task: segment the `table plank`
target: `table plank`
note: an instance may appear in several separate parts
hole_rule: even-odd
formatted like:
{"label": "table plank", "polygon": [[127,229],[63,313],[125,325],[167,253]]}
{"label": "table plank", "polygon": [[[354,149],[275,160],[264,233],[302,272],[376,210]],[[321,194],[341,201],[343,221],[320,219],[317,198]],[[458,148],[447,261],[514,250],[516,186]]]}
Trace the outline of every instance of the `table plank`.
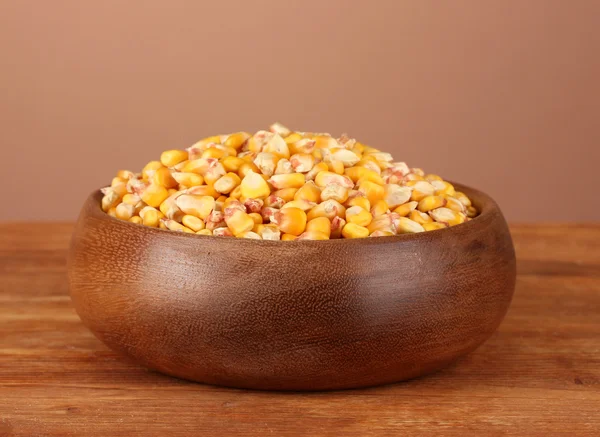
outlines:
{"label": "table plank", "polygon": [[111,352],[82,326],[68,298],[65,257],[72,227],[69,223],[0,224],[0,436],[42,436],[89,435],[114,436],[193,435],[362,436],[402,434],[427,435],[456,435],[557,434],[598,435],[600,428],[600,225],[521,225],[512,227],[518,261],[517,291],[508,314],[498,331],[478,350],[441,372],[411,381],[370,389],[317,393],[277,393],[220,388],[183,381],[146,370]]}

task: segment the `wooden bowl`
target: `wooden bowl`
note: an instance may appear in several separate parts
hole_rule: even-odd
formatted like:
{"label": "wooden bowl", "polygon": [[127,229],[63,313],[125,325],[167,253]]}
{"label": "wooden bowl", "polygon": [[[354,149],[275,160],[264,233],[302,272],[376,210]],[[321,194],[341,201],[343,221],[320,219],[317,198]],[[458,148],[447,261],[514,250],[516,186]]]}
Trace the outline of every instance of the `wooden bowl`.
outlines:
{"label": "wooden bowl", "polygon": [[282,242],[204,236],[154,229],[115,219],[100,210],[101,192],[92,193],[83,208],[71,242],[69,276],[72,300],[84,324],[109,347],[128,356],[143,365],[170,375],[210,384],[257,389],[298,390],[344,389],[395,382],[435,371],[477,348],[495,331],[508,309],[515,286],[515,256],[508,227],[496,203],[484,193],[456,184],[482,212],[475,220],[447,229],[399,236],[345,240]]}

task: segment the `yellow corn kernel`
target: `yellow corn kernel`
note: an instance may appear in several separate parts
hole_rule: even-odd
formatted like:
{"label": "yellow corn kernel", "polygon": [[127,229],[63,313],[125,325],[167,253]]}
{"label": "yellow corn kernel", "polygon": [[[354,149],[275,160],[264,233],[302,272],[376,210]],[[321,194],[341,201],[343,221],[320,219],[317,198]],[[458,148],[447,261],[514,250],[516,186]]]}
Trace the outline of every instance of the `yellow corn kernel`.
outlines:
{"label": "yellow corn kernel", "polygon": [[440,196],[434,195],[430,195],[421,199],[418,204],[417,209],[422,212],[428,212],[432,210],[440,207],[444,207],[447,203],[446,199]]}
{"label": "yellow corn kernel", "polygon": [[315,159],[313,155],[305,153],[298,153],[291,156],[289,160],[294,172],[303,173],[309,172],[313,168],[315,164]]}
{"label": "yellow corn kernel", "polygon": [[141,197],[135,194],[128,193],[123,196],[122,201],[124,203],[135,206],[136,205],[140,202],[141,198]]}
{"label": "yellow corn kernel", "polygon": [[125,203],[121,203],[116,206],[116,217],[122,220],[128,220],[134,215],[135,211],[135,206]]}
{"label": "yellow corn kernel", "polygon": [[259,152],[253,162],[258,168],[262,174],[269,176],[273,175],[277,164],[278,158],[275,154],[267,152]]}
{"label": "yellow corn kernel", "polygon": [[332,162],[341,162],[343,166],[347,168],[353,166],[360,161],[360,157],[352,151],[345,148],[335,148],[331,150]]}
{"label": "yellow corn kernel", "polygon": [[198,174],[190,172],[174,172],[171,174],[173,178],[177,183],[187,187],[199,186],[203,184],[204,180],[202,176]]}
{"label": "yellow corn kernel", "polygon": [[331,220],[331,230],[330,239],[338,239],[342,237],[342,232],[343,228],[346,224],[346,222],[343,218],[336,216]]}
{"label": "yellow corn kernel", "polygon": [[277,134],[284,138],[288,136],[292,133],[287,127],[278,122],[276,122],[269,126],[269,131]]}
{"label": "yellow corn kernel", "polygon": [[292,241],[297,239],[298,238],[296,235],[288,234],[283,234],[281,237],[281,241]]}
{"label": "yellow corn kernel", "polygon": [[169,194],[166,188],[162,186],[154,184],[150,184],[142,194],[141,199],[147,204],[153,207],[159,207],[161,203],[169,197]]}
{"label": "yellow corn kernel", "polygon": [[394,184],[385,184],[384,187],[384,199],[388,205],[390,209],[394,209],[399,206],[409,201],[411,197],[411,193],[412,189],[409,187],[405,187]]}
{"label": "yellow corn kernel", "polygon": [[298,188],[284,188],[276,191],[271,194],[282,199],[286,202],[289,202],[295,199],[295,196],[298,190]]}
{"label": "yellow corn kernel", "polygon": [[316,206],[316,203],[307,201],[305,200],[296,200],[285,203],[281,208],[281,209],[288,208],[298,208],[306,212]]}
{"label": "yellow corn kernel", "polygon": [[312,154],[315,149],[315,141],[311,139],[305,138],[292,143],[287,143],[291,154],[304,153],[310,153]]}
{"label": "yellow corn kernel", "polygon": [[363,227],[367,227],[371,222],[373,218],[372,214],[369,211],[365,210],[359,206],[354,206],[346,209],[346,217],[347,223],[353,223]]}
{"label": "yellow corn kernel", "polygon": [[157,185],[159,185],[169,189],[170,188],[175,188],[179,183],[173,178],[169,169],[165,167],[160,167],[162,168],[157,169],[154,174],[152,178],[152,182]]}
{"label": "yellow corn kernel", "polygon": [[384,187],[378,184],[368,180],[362,180],[358,186],[358,190],[364,194],[372,205],[378,201],[384,199],[385,194]]}
{"label": "yellow corn kernel", "polygon": [[195,232],[197,232],[205,228],[205,225],[203,220],[195,216],[191,215],[184,215],[182,219],[182,224],[189,228]]}
{"label": "yellow corn kernel", "polygon": [[297,132],[291,132],[291,133],[286,136],[287,135],[282,135],[284,138],[284,140],[288,146],[293,143],[295,143],[303,139],[302,135]]}
{"label": "yellow corn kernel", "polygon": [[108,215],[116,218],[117,216],[116,211],[116,207],[110,207],[106,212]]}
{"label": "yellow corn kernel", "polygon": [[472,218],[473,218],[477,216],[478,212],[476,208],[472,206],[467,206],[467,217]]}
{"label": "yellow corn kernel", "polygon": [[225,150],[214,147],[210,147],[206,149],[205,149],[201,156],[202,159],[210,159],[208,158],[218,159],[222,158],[226,156],[226,154]]}
{"label": "yellow corn kernel", "polygon": [[434,174],[428,174],[424,176],[425,180],[429,182],[436,181],[440,181],[444,180],[438,175]]}
{"label": "yellow corn kernel", "polygon": [[425,197],[429,196],[433,196],[435,193],[435,189],[431,183],[424,181],[409,181],[405,185],[412,188],[411,200],[418,202]]}
{"label": "yellow corn kernel", "polygon": [[329,240],[329,235],[325,233],[314,230],[308,230],[304,232],[296,239],[301,240]]}
{"label": "yellow corn kernel", "polygon": [[159,224],[159,228],[162,229],[168,229],[163,220],[160,220]]}
{"label": "yellow corn kernel", "polygon": [[319,204],[312,208],[307,214],[308,221],[318,217],[326,217],[330,220],[337,216],[343,218],[346,213],[346,209],[343,205],[338,202],[334,200],[330,199]]}
{"label": "yellow corn kernel", "polygon": [[147,207],[140,211],[140,216],[142,219],[142,224],[146,226],[153,227],[158,227],[160,219],[164,217],[162,213],[154,208],[150,207]]}
{"label": "yellow corn kernel", "polygon": [[285,158],[281,158],[277,163],[274,174],[289,174],[294,172],[294,171],[291,164],[289,160]]}
{"label": "yellow corn kernel", "polygon": [[316,175],[315,180],[316,185],[322,188],[328,185],[336,184],[349,189],[353,188],[354,184],[351,179],[344,175],[340,175],[333,172],[327,171],[321,171]]}
{"label": "yellow corn kernel", "polygon": [[425,231],[422,225],[408,218],[404,217],[399,217],[397,224],[397,234],[410,233],[416,233]]}
{"label": "yellow corn kernel", "polygon": [[250,216],[254,223],[259,225],[263,223],[263,221],[262,217],[260,213],[249,213],[248,215]]}
{"label": "yellow corn kernel", "polygon": [[229,228],[225,227],[218,227],[213,229],[212,235],[214,236],[225,237],[233,237],[234,235]]}
{"label": "yellow corn kernel", "polygon": [[435,180],[430,182],[434,186],[435,190],[435,195],[441,195],[454,196],[455,192],[454,186],[448,182]]}
{"label": "yellow corn kernel", "polygon": [[368,211],[371,209],[371,204],[365,195],[361,192],[356,191],[358,194],[348,199],[344,205],[347,207],[358,206]]}
{"label": "yellow corn kernel", "polygon": [[370,234],[369,237],[379,237],[394,236],[395,234],[395,233],[391,231],[381,230],[377,230]]}
{"label": "yellow corn kernel", "polygon": [[388,213],[390,208],[385,200],[380,200],[374,204],[370,211],[373,217],[374,216],[379,216]]}
{"label": "yellow corn kernel", "polygon": [[238,209],[234,208],[225,208],[225,221],[228,227],[234,235],[238,235],[242,233],[251,231],[255,224],[254,220],[246,213]]}
{"label": "yellow corn kernel", "polygon": [[251,231],[247,231],[236,235],[234,235],[238,238],[250,239],[261,240],[262,238],[258,233]]}
{"label": "yellow corn kernel", "polygon": [[344,204],[348,198],[349,194],[349,189],[345,187],[335,184],[331,184],[324,187],[321,192],[321,200],[324,201],[332,199]]}
{"label": "yellow corn kernel", "polygon": [[418,206],[418,202],[414,201],[411,201],[399,206],[392,211],[398,214],[402,217],[405,217]]}
{"label": "yellow corn kernel", "polygon": [[340,175],[344,175],[344,169],[345,169],[344,165],[341,161],[333,160],[332,160],[327,163],[328,166],[328,170],[333,173]]}
{"label": "yellow corn kernel", "polygon": [[440,207],[429,212],[430,215],[436,222],[448,224],[449,226],[453,226],[465,222],[465,215],[461,213],[456,212],[448,208]]}
{"label": "yellow corn kernel", "polygon": [[236,132],[238,133],[233,133],[227,136],[227,137],[223,143],[223,145],[227,147],[231,147],[236,150],[239,150],[247,140],[251,137],[249,133],[245,132]]}
{"label": "yellow corn kernel", "polygon": [[233,189],[229,195],[229,197],[239,199],[241,196],[241,185],[239,185]]}
{"label": "yellow corn kernel", "polygon": [[196,234],[201,235],[212,236],[213,234],[213,232],[211,230],[207,229],[202,229],[198,231],[197,230]]}
{"label": "yellow corn kernel", "polygon": [[350,178],[353,182],[358,183],[359,181],[366,180],[376,183],[380,185],[384,185],[384,182],[382,178],[379,174],[372,170],[362,166],[360,167],[353,167],[345,169],[344,174]]}
{"label": "yellow corn kernel", "polygon": [[285,233],[298,236],[305,230],[307,221],[307,215],[302,209],[290,207],[292,208],[288,208],[282,209],[274,214],[272,221],[279,227],[279,229]]}
{"label": "yellow corn kernel", "polygon": [[252,162],[246,162],[246,161],[241,165],[240,166],[238,171],[238,175],[242,178],[243,178],[251,171],[258,174],[260,171],[258,167]]}
{"label": "yellow corn kernel", "polygon": [[408,216],[408,218],[422,225],[426,223],[434,222],[433,221],[433,220],[429,215],[422,212],[418,210],[412,210]]}
{"label": "yellow corn kernel", "polygon": [[162,153],[160,159],[162,164],[167,167],[171,167],[184,161],[188,159],[188,152],[180,150],[170,150]]}
{"label": "yellow corn kernel", "polygon": [[273,194],[272,194],[266,198],[263,203],[264,206],[279,209],[286,203],[286,201],[280,197],[277,196]]}
{"label": "yellow corn kernel", "polygon": [[241,196],[245,198],[266,198],[270,193],[270,189],[267,183],[260,174],[256,173],[250,170],[243,179],[240,184],[241,190]]}
{"label": "yellow corn kernel", "polygon": [[425,231],[429,231],[441,229],[448,227],[447,225],[443,223],[433,222],[423,223],[422,225],[425,230]]}
{"label": "yellow corn kernel", "polygon": [[321,189],[312,181],[307,181],[302,187],[298,189],[294,195],[294,200],[304,200],[317,203],[320,202]]}
{"label": "yellow corn kernel", "polygon": [[236,173],[230,172],[220,177],[220,178],[215,182],[213,186],[216,191],[220,193],[228,194],[236,187],[241,183],[240,177]]}
{"label": "yellow corn kernel", "polygon": [[149,161],[144,167],[142,171],[142,177],[144,180],[148,180],[154,173],[158,169],[163,167],[162,163],[159,161]]}
{"label": "yellow corn kernel", "polygon": [[129,221],[136,224],[142,224],[142,220],[141,217],[137,216],[134,216],[130,218]]}
{"label": "yellow corn kernel", "polygon": [[126,184],[127,182],[127,180],[117,176],[118,177],[114,177],[111,181],[111,185],[109,186],[113,187],[122,184]]}
{"label": "yellow corn kernel", "polygon": [[268,140],[264,147],[262,151],[273,154],[280,158],[290,158],[290,153],[289,148],[287,144],[283,138],[278,134],[274,133]]}
{"label": "yellow corn kernel", "polygon": [[471,200],[462,192],[460,192],[456,191],[453,197],[454,197],[458,200],[466,207],[468,207],[472,205]]}
{"label": "yellow corn kernel", "polygon": [[367,228],[354,223],[347,223],[342,230],[342,234],[344,238],[352,239],[355,238],[364,238],[369,236],[369,231]]}
{"label": "yellow corn kernel", "polygon": [[236,156],[228,156],[221,159],[221,163],[226,171],[229,172],[233,172],[238,173],[240,168],[246,161]]}
{"label": "yellow corn kernel", "polygon": [[336,140],[332,137],[328,135],[316,135],[312,138],[315,142],[315,147],[318,148],[333,148],[338,146],[338,144]]}
{"label": "yellow corn kernel", "polygon": [[210,196],[203,196],[186,194],[182,194],[176,198],[175,202],[178,208],[185,214],[196,216],[205,221],[215,208],[215,199]]}
{"label": "yellow corn kernel", "polygon": [[324,234],[329,238],[331,231],[331,222],[328,218],[324,217],[317,217],[307,222],[306,227],[306,232],[311,232],[309,231],[318,232]]}
{"label": "yellow corn kernel", "polygon": [[173,231],[189,233],[193,233],[195,232],[174,220],[168,219],[161,219],[161,223],[163,223],[166,227],[168,229]]}
{"label": "yellow corn kernel", "polygon": [[290,174],[274,175],[270,177],[269,182],[272,186],[278,190],[286,188],[299,188],[303,186],[305,182],[305,178],[304,174],[300,173],[292,173]]}
{"label": "yellow corn kernel", "polygon": [[395,232],[394,226],[392,222],[391,215],[389,214],[385,214],[380,216],[374,217],[371,222],[367,227],[370,233],[372,233],[379,230],[384,231],[390,231]]}
{"label": "yellow corn kernel", "polygon": [[207,185],[201,185],[199,186],[194,186],[189,188],[185,190],[184,194],[191,194],[201,196],[210,196],[216,199],[216,198],[220,197],[220,193],[215,190],[213,186]]}
{"label": "yellow corn kernel", "polygon": [[420,181],[425,181],[424,177],[420,175],[413,173],[409,173],[404,176],[404,180],[409,181],[415,182]]}
{"label": "yellow corn kernel", "polygon": [[450,196],[442,196],[446,199],[446,204],[440,206],[445,206],[450,209],[457,212],[465,213],[466,211],[466,207],[459,201],[455,198]]}

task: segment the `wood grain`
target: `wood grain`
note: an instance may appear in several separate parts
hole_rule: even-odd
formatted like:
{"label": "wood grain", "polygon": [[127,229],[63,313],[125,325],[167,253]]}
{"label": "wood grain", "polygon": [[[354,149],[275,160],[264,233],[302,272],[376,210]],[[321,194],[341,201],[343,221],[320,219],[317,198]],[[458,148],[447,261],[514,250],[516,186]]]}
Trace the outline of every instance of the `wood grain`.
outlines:
{"label": "wood grain", "polygon": [[600,225],[535,225],[511,227],[519,264],[516,292],[507,316],[497,332],[476,351],[449,368],[423,378],[377,388],[317,393],[276,393],[221,388],[192,383],[148,371],[111,352],[81,324],[68,298],[65,259],[72,229],[71,224],[32,223],[0,225],[0,436],[62,436],[253,435],[302,436],[445,435],[598,435],[600,422]]}
{"label": "wood grain", "polygon": [[109,347],[152,369],[189,380],[239,388],[311,391],[356,388],[395,382],[436,371],[477,348],[497,329],[509,306],[515,287],[515,255],[508,227],[496,203],[484,193],[459,185],[454,185],[470,197],[481,213],[475,220],[442,230],[390,237],[321,241],[276,242],[191,235],[137,225],[108,216],[100,209],[101,192],[93,193],[84,205],[72,239],[69,273],[70,288],[75,308],[86,326]]}

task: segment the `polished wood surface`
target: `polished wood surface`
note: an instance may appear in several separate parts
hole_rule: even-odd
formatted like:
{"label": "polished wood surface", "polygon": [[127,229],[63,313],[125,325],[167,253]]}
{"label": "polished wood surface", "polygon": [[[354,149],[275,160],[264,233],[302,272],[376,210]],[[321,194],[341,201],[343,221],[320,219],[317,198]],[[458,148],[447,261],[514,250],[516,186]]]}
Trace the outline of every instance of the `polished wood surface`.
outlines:
{"label": "polished wood surface", "polygon": [[513,295],[516,275],[514,250],[507,225],[496,203],[486,194],[458,185],[482,212],[477,218],[461,225],[436,231],[390,237],[344,240],[283,242],[211,237],[174,232],[137,225],[108,216],[100,208],[101,192],[91,195],[82,210],[72,241],[69,268],[70,288],[75,307],[85,325],[108,346],[147,367],[184,379],[239,388],[306,391],[355,388],[395,382],[436,371],[477,348],[494,332],[505,315]]}
{"label": "polished wood surface", "polygon": [[72,229],[70,224],[33,223],[0,225],[0,436],[150,436],[225,435],[229,436],[268,435],[280,436],[465,435],[598,435],[600,423],[600,225],[543,225],[515,226],[511,228],[517,254],[518,279],[515,295],[505,320],[491,338],[477,350],[446,369],[426,377],[376,388],[317,393],[288,393],[252,391],[214,387],[180,380],[144,369],[108,349],[83,326],[70,301],[66,275],[66,256]]}

